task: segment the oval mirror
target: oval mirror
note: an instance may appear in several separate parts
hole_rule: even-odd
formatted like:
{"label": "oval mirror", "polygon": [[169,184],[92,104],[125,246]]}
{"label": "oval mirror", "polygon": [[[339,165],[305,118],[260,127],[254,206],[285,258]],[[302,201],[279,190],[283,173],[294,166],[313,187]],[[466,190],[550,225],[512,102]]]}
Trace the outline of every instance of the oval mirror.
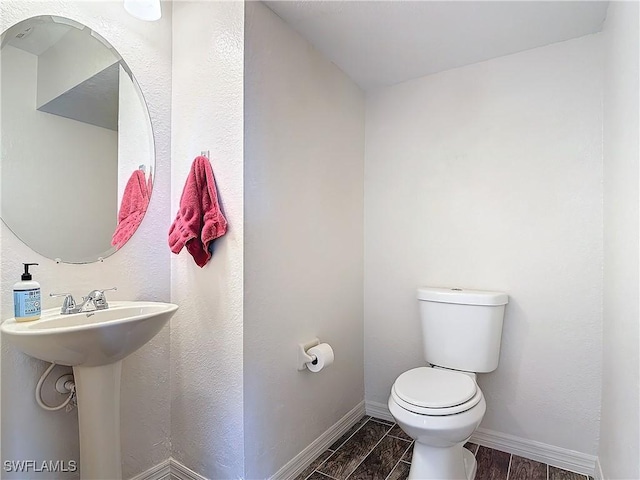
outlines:
{"label": "oval mirror", "polygon": [[20,22],[3,33],[0,52],[1,98],[0,217],[17,237],[35,251],[51,259],[72,263],[89,263],[111,255],[131,237],[144,217],[151,194],[155,163],[153,136],[148,110],[140,89],[130,70],[116,50],[94,31],[74,20],[52,16],[38,16]]}

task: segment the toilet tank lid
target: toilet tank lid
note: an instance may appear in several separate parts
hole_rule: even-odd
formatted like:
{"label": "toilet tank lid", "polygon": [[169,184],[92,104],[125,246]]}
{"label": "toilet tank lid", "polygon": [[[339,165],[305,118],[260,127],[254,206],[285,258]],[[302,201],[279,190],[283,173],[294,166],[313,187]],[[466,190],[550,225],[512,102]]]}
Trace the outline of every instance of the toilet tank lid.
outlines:
{"label": "toilet tank lid", "polygon": [[423,287],[418,289],[417,297],[419,300],[446,303],[469,305],[496,306],[508,304],[508,295],[502,292],[476,290],[456,288],[432,287]]}

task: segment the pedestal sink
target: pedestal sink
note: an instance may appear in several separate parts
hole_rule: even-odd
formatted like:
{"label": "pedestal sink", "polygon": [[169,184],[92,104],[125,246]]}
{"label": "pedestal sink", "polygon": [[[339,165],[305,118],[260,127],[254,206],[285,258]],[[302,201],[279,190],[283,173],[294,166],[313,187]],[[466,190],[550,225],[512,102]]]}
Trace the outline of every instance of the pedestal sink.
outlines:
{"label": "pedestal sink", "polygon": [[25,353],[39,359],[73,367],[77,396],[80,443],[80,469],[81,479],[117,480],[122,479],[120,439],[120,383],[122,360],[152,339],[163,327],[178,309],[178,305],[155,302],[109,302],[109,309],[91,312],[61,315],[59,308],[43,311],[40,320],[29,322],[17,322],[13,319],[6,320],[1,327],[3,336]]}

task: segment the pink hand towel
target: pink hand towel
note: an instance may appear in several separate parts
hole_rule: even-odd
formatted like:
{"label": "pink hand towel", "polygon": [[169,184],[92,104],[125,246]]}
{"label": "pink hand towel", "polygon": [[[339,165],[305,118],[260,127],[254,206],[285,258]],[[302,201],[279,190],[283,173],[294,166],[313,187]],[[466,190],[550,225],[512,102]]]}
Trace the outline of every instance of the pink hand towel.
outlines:
{"label": "pink hand towel", "polygon": [[209,247],[210,242],[226,233],[227,227],[227,222],[219,206],[214,177],[209,159],[203,156],[198,156],[194,160],[183,190],[180,202],[180,208],[175,220],[169,229],[169,245],[172,253],[179,253],[185,245],[199,267],[203,267],[211,258]]}
{"label": "pink hand towel", "polygon": [[133,235],[140,224],[146,212],[149,202],[149,194],[144,172],[140,170],[136,170],[132,174],[125,187],[118,216],[118,224],[112,238],[111,244],[118,249],[122,247]]}

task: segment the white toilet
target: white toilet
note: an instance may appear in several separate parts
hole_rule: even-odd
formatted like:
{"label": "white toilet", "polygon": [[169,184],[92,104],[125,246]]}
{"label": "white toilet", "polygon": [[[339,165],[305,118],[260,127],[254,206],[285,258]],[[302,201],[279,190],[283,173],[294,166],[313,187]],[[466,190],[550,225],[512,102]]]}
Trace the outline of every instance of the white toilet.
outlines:
{"label": "white toilet", "polygon": [[505,306],[508,302],[508,295],[499,292],[425,287],[418,290],[425,360],[432,366],[414,368],[400,375],[393,385],[388,404],[391,413],[400,427],[415,440],[409,479],[458,480],[474,480],[477,466],[475,456],[462,447],[478,427],[486,411],[484,396],[476,382],[476,372],[490,372],[497,369]]}

